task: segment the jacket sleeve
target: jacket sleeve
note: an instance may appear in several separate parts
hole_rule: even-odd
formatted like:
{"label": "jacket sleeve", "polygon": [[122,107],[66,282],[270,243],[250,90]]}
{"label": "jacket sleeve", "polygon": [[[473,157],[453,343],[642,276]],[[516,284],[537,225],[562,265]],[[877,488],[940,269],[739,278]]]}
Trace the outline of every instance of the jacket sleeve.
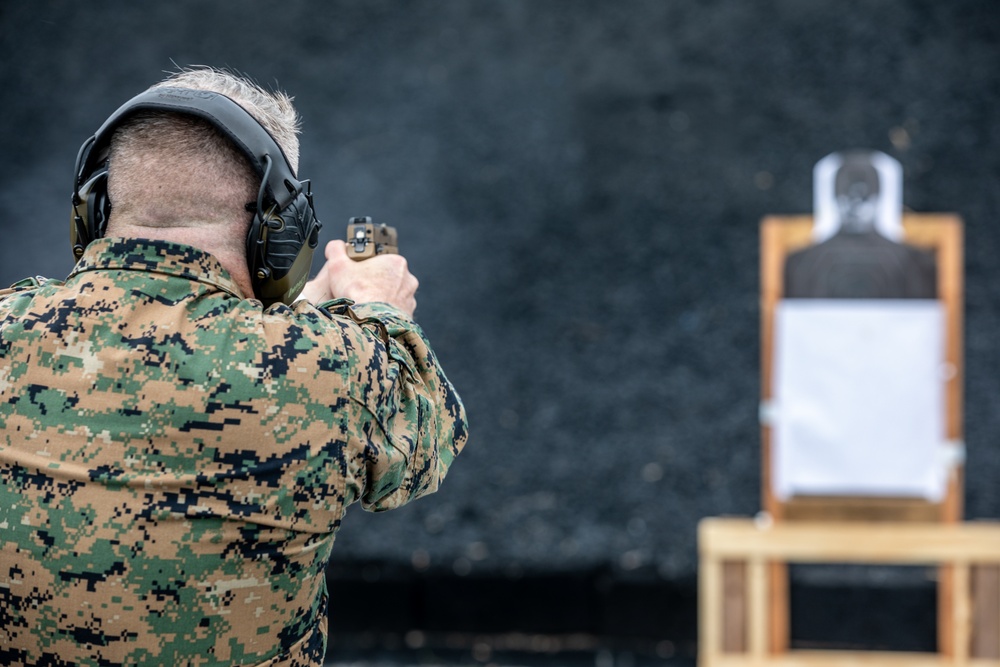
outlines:
{"label": "jacket sleeve", "polygon": [[347,502],[360,499],[365,510],[380,511],[391,509],[436,490],[454,459],[464,446],[468,436],[466,413],[460,397],[446,376],[420,327],[402,312],[386,304],[376,303],[357,306],[342,311],[358,325],[364,338],[350,356],[355,361],[351,386],[351,412],[347,424],[351,453],[348,457]]}

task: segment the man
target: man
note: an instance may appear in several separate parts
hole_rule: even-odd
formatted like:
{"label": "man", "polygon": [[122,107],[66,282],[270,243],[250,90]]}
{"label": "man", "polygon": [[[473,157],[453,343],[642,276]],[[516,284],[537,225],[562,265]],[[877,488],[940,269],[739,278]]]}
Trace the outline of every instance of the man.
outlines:
{"label": "man", "polygon": [[[259,226],[278,236],[286,225],[312,221],[311,200],[296,189],[290,218],[272,216],[283,196],[270,181],[278,154],[258,161],[206,116],[153,107],[124,115],[111,128],[106,176],[107,219],[84,211],[91,182],[76,182],[74,244],[81,259],[65,282],[29,278],[0,294],[0,665],[321,665],[325,651],[327,599],[324,572],[345,507],[358,499],[367,510],[387,510],[435,489],[467,438],[464,408],[413,318],[417,281],[399,255],[380,255],[358,263],[349,259],[342,241],[327,244],[325,265],[295,301],[295,286],[266,308],[257,297],[267,290],[271,264],[255,267]],[[297,118],[288,98],[221,71],[199,69],[180,72],[153,88],[159,98],[242,106],[277,142],[290,188],[298,162]]]}

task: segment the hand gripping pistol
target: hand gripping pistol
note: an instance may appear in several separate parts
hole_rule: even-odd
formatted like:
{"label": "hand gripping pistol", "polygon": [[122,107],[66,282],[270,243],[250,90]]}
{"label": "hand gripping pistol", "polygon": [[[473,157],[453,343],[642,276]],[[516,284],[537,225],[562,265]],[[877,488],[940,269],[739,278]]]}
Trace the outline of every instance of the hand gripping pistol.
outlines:
{"label": "hand gripping pistol", "polygon": [[371,217],[351,217],[347,227],[346,239],[348,256],[353,260],[360,261],[382,254],[399,254],[396,228],[380,223],[373,223]]}

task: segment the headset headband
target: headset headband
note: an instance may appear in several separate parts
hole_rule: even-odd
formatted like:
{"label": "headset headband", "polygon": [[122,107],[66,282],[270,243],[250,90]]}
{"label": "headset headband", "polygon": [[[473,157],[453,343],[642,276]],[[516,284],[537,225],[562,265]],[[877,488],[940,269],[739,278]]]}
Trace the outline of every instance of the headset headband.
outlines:
{"label": "headset headband", "polygon": [[265,155],[272,156],[274,167],[270,172],[267,187],[281,210],[289,204],[298,188],[295,172],[281,148],[269,133],[243,107],[224,95],[210,91],[176,88],[159,88],[139,94],[118,108],[98,129],[89,145],[85,144],[78,159],[76,189],[106,160],[111,138],[115,130],[138,111],[148,110],[179,113],[203,118],[227,136],[249,160],[257,175],[263,178],[267,170],[262,159]]}

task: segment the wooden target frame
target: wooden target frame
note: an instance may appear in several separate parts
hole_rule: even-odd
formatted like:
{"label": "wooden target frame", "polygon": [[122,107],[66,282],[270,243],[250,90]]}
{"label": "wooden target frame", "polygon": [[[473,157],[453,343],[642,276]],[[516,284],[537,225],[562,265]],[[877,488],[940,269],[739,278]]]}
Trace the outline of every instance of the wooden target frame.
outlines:
{"label": "wooden target frame", "polygon": [[[762,422],[762,507],[773,520],[844,521],[916,521],[953,523],[961,520],[963,509],[963,470],[960,463],[951,469],[943,501],[937,503],[915,498],[848,496],[794,496],[784,501],[774,494],[772,480],[772,427]],[[954,443],[962,443],[963,377],[962,333],[963,329],[963,255],[962,222],[958,216],[947,214],[910,214],[903,215],[904,242],[932,252],[936,258],[938,299],[943,303],[945,311],[945,361],[950,371],[945,387],[945,439]],[[777,305],[783,296],[783,280],[785,261],[789,254],[812,244],[813,217],[805,216],[768,216],[761,223],[761,393],[762,406],[773,399],[774,318]]]}

